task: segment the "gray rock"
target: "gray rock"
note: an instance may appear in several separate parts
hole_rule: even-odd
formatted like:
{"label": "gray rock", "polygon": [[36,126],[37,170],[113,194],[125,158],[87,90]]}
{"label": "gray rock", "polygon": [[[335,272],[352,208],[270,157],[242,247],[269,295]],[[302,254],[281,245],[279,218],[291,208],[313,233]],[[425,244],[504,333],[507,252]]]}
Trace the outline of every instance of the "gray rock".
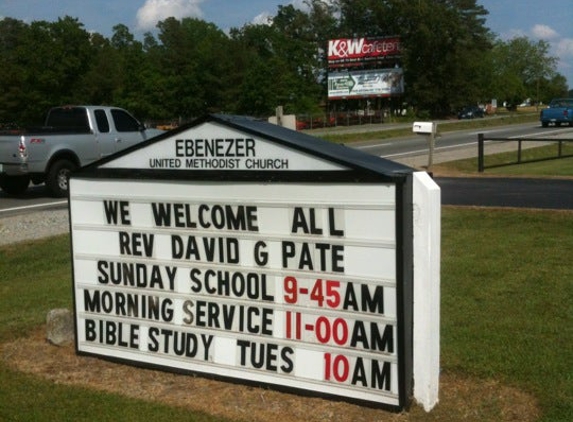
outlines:
{"label": "gray rock", "polygon": [[47,317],[47,340],[52,344],[59,346],[63,346],[72,343],[74,340],[74,326],[73,315],[71,311],[67,309],[54,309],[49,311]]}

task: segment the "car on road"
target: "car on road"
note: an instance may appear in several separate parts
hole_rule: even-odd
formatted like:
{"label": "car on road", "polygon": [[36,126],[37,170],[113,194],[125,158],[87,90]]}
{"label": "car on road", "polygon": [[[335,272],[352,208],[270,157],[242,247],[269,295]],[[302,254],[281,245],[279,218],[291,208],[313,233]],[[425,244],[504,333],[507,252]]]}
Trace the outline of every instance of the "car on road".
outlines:
{"label": "car on road", "polygon": [[573,98],[560,98],[558,99],[553,99],[550,103],[548,107],[540,112],[540,120],[542,127],[548,127],[550,123],[554,124],[556,126],[560,126],[563,124],[568,124],[569,126],[573,126]]}
{"label": "car on road", "polygon": [[457,115],[458,119],[472,119],[478,117],[482,118],[485,117],[485,110],[482,108],[478,106],[466,106]]}

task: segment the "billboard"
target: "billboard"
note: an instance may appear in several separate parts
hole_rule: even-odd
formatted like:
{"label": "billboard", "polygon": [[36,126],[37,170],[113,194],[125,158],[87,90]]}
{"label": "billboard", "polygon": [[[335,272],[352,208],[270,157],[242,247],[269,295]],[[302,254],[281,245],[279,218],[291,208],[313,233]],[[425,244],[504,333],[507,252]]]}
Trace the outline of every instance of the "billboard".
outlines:
{"label": "billboard", "polygon": [[328,45],[328,63],[329,67],[345,67],[362,65],[366,62],[400,56],[402,52],[400,37],[364,37],[360,38],[350,38],[329,40]]}
{"label": "billboard", "polygon": [[328,74],[328,98],[332,100],[371,97],[386,97],[396,95],[404,94],[403,70],[400,68],[385,69],[333,72]]}

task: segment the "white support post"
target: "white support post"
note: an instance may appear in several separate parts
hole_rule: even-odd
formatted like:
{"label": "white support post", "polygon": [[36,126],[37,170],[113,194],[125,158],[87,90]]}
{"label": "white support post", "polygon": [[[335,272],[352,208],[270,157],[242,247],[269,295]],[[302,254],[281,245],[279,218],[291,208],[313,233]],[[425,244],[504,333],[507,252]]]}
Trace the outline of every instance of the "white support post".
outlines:
{"label": "white support post", "polygon": [[441,245],[440,241],[441,225],[441,200],[440,189],[426,172],[416,172],[413,177],[414,259],[414,295],[413,360],[414,398],[428,413],[438,402],[440,359],[440,265]]}

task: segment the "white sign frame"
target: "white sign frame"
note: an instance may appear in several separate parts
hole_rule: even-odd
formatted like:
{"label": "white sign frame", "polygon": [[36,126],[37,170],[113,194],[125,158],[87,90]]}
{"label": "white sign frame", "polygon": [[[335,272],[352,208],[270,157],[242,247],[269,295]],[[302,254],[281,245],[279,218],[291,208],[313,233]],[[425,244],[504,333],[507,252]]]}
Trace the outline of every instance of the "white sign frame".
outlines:
{"label": "white sign frame", "polygon": [[[408,408],[413,389],[413,267],[413,172],[406,167],[266,123],[238,117],[213,115],[83,168],[70,178],[70,218],[77,353],[178,372],[188,372],[348,400],[394,410]],[[254,155],[232,156],[236,159],[288,160],[286,168],[249,169],[244,167],[222,169],[169,166],[159,169],[150,164],[155,156],[167,164],[178,157],[183,139],[193,144],[206,139],[248,140]],[[217,273],[219,278],[231,277],[240,287],[249,280],[259,293],[246,297],[212,287]],[[214,146],[210,155],[203,150],[201,158],[208,160],[231,159]],[[269,261],[260,263],[256,253],[266,253]],[[263,363],[256,360],[257,352],[266,356]]]}

